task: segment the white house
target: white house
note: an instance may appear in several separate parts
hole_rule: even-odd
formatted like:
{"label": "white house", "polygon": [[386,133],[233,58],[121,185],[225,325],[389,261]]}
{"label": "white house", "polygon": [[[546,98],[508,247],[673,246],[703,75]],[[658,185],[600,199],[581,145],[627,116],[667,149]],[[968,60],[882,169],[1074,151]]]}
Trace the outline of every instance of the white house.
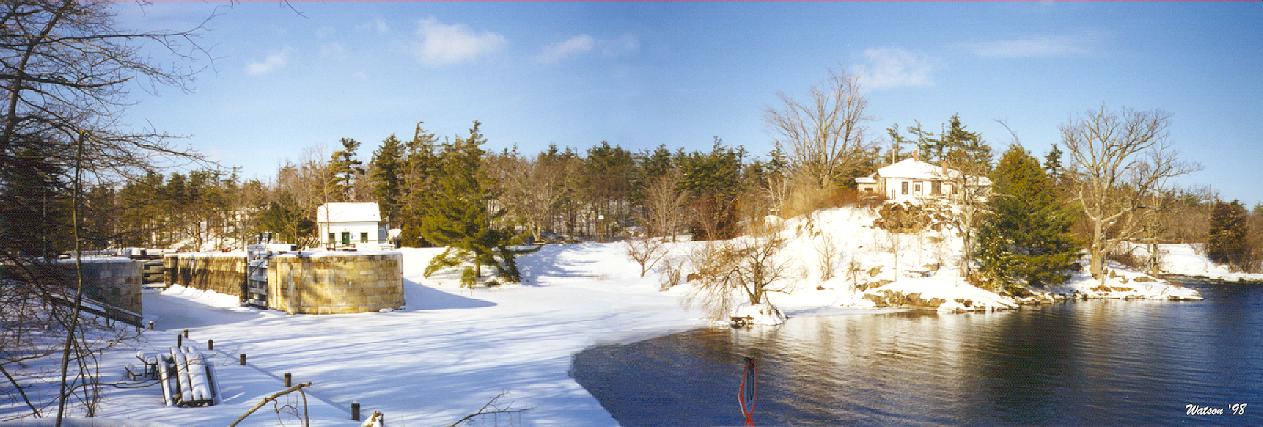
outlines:
{"label": "white house", "polygon": [[[860,193],[881,194],[889,201],[902,202],[915,202],[952,197],[956,197],[960,192],[955,187],[961,172],[935,165],[913,158],[908,158],[881,168],[875,174],[854,179]],[[970,187],[987,189],[992,184],[987,177],[971,176],[966,181]]]}
{"label": "white house", "polygon": [[378,248],[381,244],[388,243],[385,228],[381,223],[381,215],[377,202],[335,202],[321,205],[317,209],[317,225],[321,243],[325,248],[345,247],[368,248]]}

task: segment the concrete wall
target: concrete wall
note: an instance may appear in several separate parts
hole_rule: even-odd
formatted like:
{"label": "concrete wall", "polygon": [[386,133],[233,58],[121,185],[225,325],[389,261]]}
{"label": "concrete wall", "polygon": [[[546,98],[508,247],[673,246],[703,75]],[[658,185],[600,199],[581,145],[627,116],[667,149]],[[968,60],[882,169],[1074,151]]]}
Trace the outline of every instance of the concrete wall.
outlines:
{"label": "concrete wall", "polygon": [[336,252],[309,253],[281,255],[270,259],[268,270],[268,307],[292,313],[331,314],[365,312],[401,308],[405,305],[401,269],[401,254],[394,252],[374,253]]}
{"label": "concrete wall", "polygon": [[173,283],[191,288],[214,291],[243,298],[247,272],[246,254],[239,253],[178,253],[174,272],[175,278]]}

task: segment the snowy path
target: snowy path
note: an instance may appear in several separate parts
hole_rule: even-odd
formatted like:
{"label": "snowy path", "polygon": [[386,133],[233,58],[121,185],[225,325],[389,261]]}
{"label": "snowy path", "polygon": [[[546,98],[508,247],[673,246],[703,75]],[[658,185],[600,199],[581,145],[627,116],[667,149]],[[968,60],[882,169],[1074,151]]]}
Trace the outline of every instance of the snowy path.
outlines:
{"label": "snowy path", "polygon": [[[616,423],[595,399],[568,376],[572,354],[596,343],[634,340],[699,326],[698,315],[682,308],[677,297],[657,292],[650,280],[624,279],[626,262],[614,256],[619,247],[610,245],[549,251],[524,258],[523,268],[533,280],[529,286],[464,291],[418,276],[414,259],[405,262],[407,309],[395,312],[316,316],[308,315],[288,316],[277,312],[229,307],[231,301],[192,291],[145,295],[145,317],[157,321],[159,330],[145,334],[150,348],[171,344],[178,331],[187,327],[201,349],[206,338],[215,339],[224,406],[185,409],[163,408],[156,389],[116,391],[107,396],[102,416],[161,421],[179,425],[226,425],[263,396],[280,389],[282,372],[293,372],[295,382],[312,381],[311,402],[316,425],[350,425],[348,407],[357,399],[366,414],[380,408],[392,425],[446,425],[469,413],[502,391],[515,408],[530,408],[520,419],[524,425],[612,425]],[[250,419],[259,424],[275,424],[276,416],[267,408]],[[248,353],[250,368],[236,367],[235,354]]]}

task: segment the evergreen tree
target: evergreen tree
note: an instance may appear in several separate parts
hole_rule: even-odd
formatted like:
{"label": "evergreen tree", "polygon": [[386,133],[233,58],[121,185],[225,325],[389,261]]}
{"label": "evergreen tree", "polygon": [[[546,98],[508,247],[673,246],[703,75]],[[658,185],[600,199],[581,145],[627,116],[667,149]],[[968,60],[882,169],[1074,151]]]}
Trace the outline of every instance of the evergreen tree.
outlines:
{"label": "evergreen tree", "polygon": [[1211,212],[1209,235],[1207,246],[1207,255],[1213,262],[1230,265],[1239,268],[1243,268],[1247,262],[1250,251],[1248,240],[1249,231],[1248,222],[1248,215],[1243,204],[1236,200],[1229,202],[1216,201]]}
{"label": "evergreen tree", "polygon": [[1053,144],[1044,161],[1044,168],[1047,174],[1054,185],[1060,185],[1063,177],[1063,166],[1061,161],[1062,153],[1057,144]]}
{"label": "evergreen tree", "polygon": [[688,195],[692,218],[691,231],[695,238],[710,240],[730,238],[735,232],[737,218],[735,206],[738,194],[743,190],[742,171],[743,167],[744,149],[725,146],[720,138],[715,137],[710,153],[694,152],[682,157],[680,161],[680,168],[683,179],[681,185]]}
{"label": "evergreen tree", "polygon": [[[447,250],[433,260],[426,270],[427,275],[441,268],[458,265],[463,262],[473,261],[475,276],[481,276],[481,265],[494,265],[500,274],[512,282],[518,279],[512,251],[506,248],[514,237],[492,226],[501,213],[490,211],[488,204],[495,197],[483,163],[485,138],[480,131],[480,123],[475,121],[467,138],[457,138],[454,144],[444,144],[440,163],[440,172],[436,181],[435,196],[428,208],[420,230],[427,241],[437,245],[448,246]],[[497,261],[496,256],[500,256],[503,263]]]}
{"label": "evergreen tree", "polygon": [[415,129],[413,138],[405,144],[405,154],[402,164],[402,185],[400,209],[401,218],[397,226],[401,229],[400,244],[407,246],[429,246],[434,244],[425,240],[421,231],[427,207],[432,199],[435,187],[435,180],[439,175],[439,159],[436,150],[437,139],[435,135],[426,131],[419,121]]}
{"label": "evergreen tree", "polygon": [[362,163],[357,157],[357,151],[362,143],[350,138],[341,138],[340,143],[342,147],[331,155],[329,166],[330,179],[329,188],[331,201],[338,201],[353,200],[358,196],[353,193],[355,180],[362,171],[360,167]]}
{"label": "evergreen tree", "polygon": [[1078,249],[1071,238],[1070,229],[1072,222],[1070,213],[1060,202],[1053,184],[1037,160],[1018,145],[1012,145],[1004,154],[992,175],[993,191],[989,201],[991,214],[980,228],[978,258],[982,273],[993,285],[996,290],[1061,284],[1067,279],[1078,258]]}
{"label": "evergreen tree", "polygon": [[384,140],[382,145],[374,152],[370,165],[373,194],[385,215],[387,224],[393,227],[399,226],[402,201],[403,181],[403,160],[404,152],[402,143],[392,134]]}

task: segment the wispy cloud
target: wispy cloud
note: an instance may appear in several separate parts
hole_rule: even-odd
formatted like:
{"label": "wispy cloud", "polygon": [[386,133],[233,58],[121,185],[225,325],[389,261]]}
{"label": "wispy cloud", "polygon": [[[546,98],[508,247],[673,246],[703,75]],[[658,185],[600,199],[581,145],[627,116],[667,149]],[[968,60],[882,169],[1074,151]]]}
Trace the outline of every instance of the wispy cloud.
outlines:
{"label": "wispy cloud", "polygon": [[973,55],[992,58],[1023,58],[1060,57],[1078,55],[1089,53],[1094,42],[1094,38],[1085,36],[1051,35],[1043,35],[999,40],[963,43],[959,45]]}
{"label": "wispy cloud", "polygon": [[933,84],[932,75],[934,67],[928,56],[922,53],[898,48],[871,48],[862,52],[867,62],[852,67],[852,71],[858,76],[864,88],[869,89],[880,89],[902,87],[928,86]]}
{"label": "wispy cloud", "polygon": [[613,39],[598,39],[586,34],[580,34],[558,42],[547,45],[536,57],[538,62],[546,64],[554,64],[572,57],[599,51],[602,55],[611,56],[617,56],[637,51],[639,47],[639,40],[634,36],[626,35]]}
{"label": "wispy cloud", "polygon": [[272,53],[260,60],[248,62],[245,68],[246,73],[253,76],[259,76],[268,74],[274,72],[287,66],[289,61],[290,52],[290,48],[286,47],[281,50]]}
{"label": "wispy cloud", "polygon": [[570,57],[590,52],[594,49],[596,43],[594,38],[585,34],[577,35],[565,40],[547,45],[537,57],[538,62],[550,64],[555,63]]}
{"label": "wispy cloud", "polygon": [[421,40],[415,47],[414,53],[422,63],[433,66],[450,65],[474,60],[482,56],[499,51],[507,43],[504,37],[499,34],[487,31],[477,32],[462,24],[449,24],[441,22],[430,16],[419,23],[417,33]]}

